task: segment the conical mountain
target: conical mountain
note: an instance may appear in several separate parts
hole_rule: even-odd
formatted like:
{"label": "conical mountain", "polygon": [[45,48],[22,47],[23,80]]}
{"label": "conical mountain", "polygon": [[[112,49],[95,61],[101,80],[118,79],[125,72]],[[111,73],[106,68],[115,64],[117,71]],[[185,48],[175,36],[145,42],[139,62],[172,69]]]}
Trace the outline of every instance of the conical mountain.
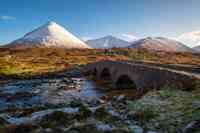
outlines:
{"label": "conical mountain", "polygon": [[59,25],[54,22],[48,22],[48,23],[28,33],[23,37],[9,44],[9,46],[14,47],[59,47],[73,49],[71,48],[76,48],[80,49],[85,48],[90,48],[87,44],[82,41],[66,30],[66,29]]}

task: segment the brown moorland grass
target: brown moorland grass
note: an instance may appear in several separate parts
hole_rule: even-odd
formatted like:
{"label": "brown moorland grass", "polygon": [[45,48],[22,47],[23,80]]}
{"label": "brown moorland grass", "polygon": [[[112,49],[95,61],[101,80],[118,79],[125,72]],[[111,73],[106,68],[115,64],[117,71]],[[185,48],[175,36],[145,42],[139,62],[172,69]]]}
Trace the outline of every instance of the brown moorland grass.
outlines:
{"label": "brown moorland grass", "polygon": [[30,76],[37,75],[54,72],[62,71],[71,67],[79,65],[85,65],[85,64],[102,60],[121,60],[138,61],[165,64],[188,65],[186,66],[199,67],[200,65],[200,54],[184,53],[174,53],[159,51],[150,51],[143,49],[138,49],[118,48],[114,48],[110,50],[96,49],[73,49],[69,50],[60,48],[34,48],[18,49],[0,48],[0,73],[1,77],[6,76],[12,76],[16,75],[21,76]]}

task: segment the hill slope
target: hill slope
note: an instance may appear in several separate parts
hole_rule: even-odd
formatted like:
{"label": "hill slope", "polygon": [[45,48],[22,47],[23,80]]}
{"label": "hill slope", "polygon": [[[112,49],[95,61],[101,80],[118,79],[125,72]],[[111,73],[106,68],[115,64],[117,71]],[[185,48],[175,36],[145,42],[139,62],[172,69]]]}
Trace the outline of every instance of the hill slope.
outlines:
{"label": "hill slope", "polygon": [[161,37],[151,38],[153,37],[149,37],[147,38],[141,39],[134,42],[133,42],[131,46],[128,47],[131,48],[142,48],[152,50],[161,51],[178,52],[194,52],[193,49],[192,49],[177,41],[170,39]]}

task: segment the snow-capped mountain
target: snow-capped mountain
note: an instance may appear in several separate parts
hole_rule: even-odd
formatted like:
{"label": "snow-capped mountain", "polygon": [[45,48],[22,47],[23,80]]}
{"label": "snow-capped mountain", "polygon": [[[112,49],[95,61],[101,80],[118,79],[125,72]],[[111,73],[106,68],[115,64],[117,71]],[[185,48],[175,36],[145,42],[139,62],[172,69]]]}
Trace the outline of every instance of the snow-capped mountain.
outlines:
{"label": "snow-capped mountain", "polygon": [[9,46],[14,47],[57,47],[70,48],[68,49],[75,48],[90,48],[89,46],[82,41],[66,30],[66,29],[59,25],[54,22],[48,22],[48,23],[40,27],[33,31],[28,33],[23,37],[17,40],[16,40],[10,44],[9,45]]}
{"label": "snow-capped mountain", "polygon": [[114,48],[114,47],[118,48],[122,47],[126,47],[130,45],[130,43],[124,40],[117,38],[113,36],[106,36],[98,39],[90,40],[86,41],[86,42],[90,47],[95,48]]}
{"label": "snow-capped mountain", "polygon": [[133,44],[128,47],[131,48],[142,48],[152,50],[161,51],[178,52],[194,52],[192,48],[190,48],[183,44],[175,40],[170,39],[162,37],[156,37],[154,38],[150,37],[146,37],[148,38],[141,39],[136,41],[132,43]]}
{"label": "snow-capped mountain", "polygon": [[197,46],[193,47],[193,49],[199,53],[200,51],[200,46]]}

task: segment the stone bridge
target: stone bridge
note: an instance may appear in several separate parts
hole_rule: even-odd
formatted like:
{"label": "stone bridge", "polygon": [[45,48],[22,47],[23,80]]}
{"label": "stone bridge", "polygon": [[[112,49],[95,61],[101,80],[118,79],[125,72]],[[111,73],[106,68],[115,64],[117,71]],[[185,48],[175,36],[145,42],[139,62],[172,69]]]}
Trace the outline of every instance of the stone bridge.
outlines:
{"label": "stone bridge", "polygon": [[194,88],[196,84],[199,80],[200,79],[199,75],[196,75],[191,73],[165,68],[160,67],[134,63],[118,61],[101,61],[96,63],[88,64],[86,67],[86,71],[89,73],[95,75],[98,80],[111,81],[111,82],[115,87],[120,89],[127,88],[133,88],[141,90],[152,89],[157,89],[161,87],[168,86],[166,85],[184,89],[190,89]]}

